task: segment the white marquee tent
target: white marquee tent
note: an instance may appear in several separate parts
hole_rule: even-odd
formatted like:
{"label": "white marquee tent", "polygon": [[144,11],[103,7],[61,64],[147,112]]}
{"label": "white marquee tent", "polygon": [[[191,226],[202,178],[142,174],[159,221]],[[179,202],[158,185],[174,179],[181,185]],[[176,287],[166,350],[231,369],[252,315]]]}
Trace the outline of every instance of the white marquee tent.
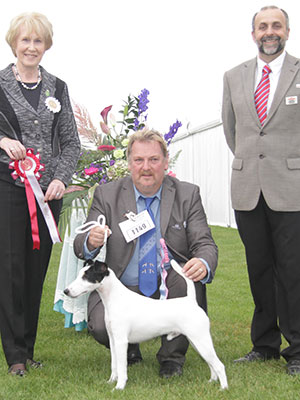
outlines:
{"label": "white marquee tent", "polygon": [[181,135],[175,136],[170,145],[170,153],[171,157],[175,155],[178,150],[182,150],[173,169],[173,171],[179,179],[199,185],[202,200],[206,213],[209,224],[230,227],[236,227],[235,221],[230,199],[230,187],[231,165],[233,156],[226,143],[223,131],[222,123],[218,120],[194,129]]}

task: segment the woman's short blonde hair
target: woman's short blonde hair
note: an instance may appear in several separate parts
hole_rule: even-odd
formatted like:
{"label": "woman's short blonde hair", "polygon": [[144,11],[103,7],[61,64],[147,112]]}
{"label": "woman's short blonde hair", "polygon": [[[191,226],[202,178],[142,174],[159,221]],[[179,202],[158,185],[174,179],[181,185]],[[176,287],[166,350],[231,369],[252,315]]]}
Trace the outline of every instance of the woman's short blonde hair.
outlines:
{"label": "woman's short blonde hair", "polygon": [[14,55],[16,56],[15,49],[16,41],[19,34],[20,27],[23,25],[26,29],[28,34],[32,33],[33,31],[44,40],[47,51],[52,45],[53,41],[52,42],[53,32],[52,25],[49,21],[45,15],[35,12],[30,13],[23,13],[19,15],[12,19],[9,29],[6,35],[6,40],[11,48]]}
{"label": "woman's short blonde hair", "polygon": [[130,157],[133,143],[137,141],[139,142],[154,141],[158,142],[161,148],[164,157],[168,159],[168,152],[166,142],[163,137],[158,131],[157,131],[146,127],[141,130],[135,132],[131,135],[129,137],[129,142],[127,148],[126,157],[127,155],[127,160],[130,161]]}

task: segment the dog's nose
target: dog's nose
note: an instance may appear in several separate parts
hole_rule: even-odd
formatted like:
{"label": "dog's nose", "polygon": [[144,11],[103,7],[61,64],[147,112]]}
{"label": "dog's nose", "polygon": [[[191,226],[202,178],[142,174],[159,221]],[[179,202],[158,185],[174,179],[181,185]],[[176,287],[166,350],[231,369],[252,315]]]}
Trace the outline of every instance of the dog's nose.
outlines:
{"label": "dog's nose", "polygon": [[65,296],[66,295],[69,295],[69,290],[67,287],[64,291]]}

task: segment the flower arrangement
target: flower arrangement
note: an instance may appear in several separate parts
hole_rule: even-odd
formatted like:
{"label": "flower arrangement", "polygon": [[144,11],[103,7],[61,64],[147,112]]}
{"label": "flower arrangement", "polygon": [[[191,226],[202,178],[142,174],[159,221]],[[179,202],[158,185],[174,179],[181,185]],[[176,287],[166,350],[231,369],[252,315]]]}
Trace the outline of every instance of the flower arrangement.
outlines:
{"label": "flower arrangement", "polygon": [[[63,207],[60,220],[60,231],[63,231],[70,218],[73,200],[78,198],[79,207],[86,207],[87,197],[91,199],[96,186],[121,178],[129,174],[126,157],[126,151],[130,134],[134,131],[142,129],[145,125],[147,120],[148,101],[149,91],[144,88],[137,97],[129,95],[122,108],[119,112],[121,119],[117,121],[115,115],[111,112],[112,105],[104,108],[101,112],[102,121],[100,121],[101,134],[98,134],[90,119],[86,110],[79,110],[78,105],[75,109],[75,117],[79,132],[84,136],[88,138],[89,143],[93,143],[94,149],[82,147],[82,149],[76,170],[72,180],[72,185],[65,191]],[[182,124],[177,120],[174,124],[170,126],[169,132],[163,135],[168,146],[175,135]],[[172,166],[178,157],[179,151],[169,164]]]}

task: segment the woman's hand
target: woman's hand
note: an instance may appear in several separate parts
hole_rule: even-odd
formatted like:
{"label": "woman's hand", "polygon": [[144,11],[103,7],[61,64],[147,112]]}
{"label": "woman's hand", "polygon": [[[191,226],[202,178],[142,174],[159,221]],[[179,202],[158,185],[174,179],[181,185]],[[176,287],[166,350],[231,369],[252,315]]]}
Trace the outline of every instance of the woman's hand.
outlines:
{"label": "woman's hand", "polygon": [[58,179],[54,179],[49,185],[46,192],[44,199],[45,202],[50,201],[54,199],[58,200],[62,198],[65,190],[65,186],[63,182]]}
{"label": "woman's hand", "polygon": [[26,155],[26,149],[22,143],[19,141],[5,137],[0,140],[0,148],[4,150],[11,160],[15,161],[16,160],[20,160],[25,159]]}

